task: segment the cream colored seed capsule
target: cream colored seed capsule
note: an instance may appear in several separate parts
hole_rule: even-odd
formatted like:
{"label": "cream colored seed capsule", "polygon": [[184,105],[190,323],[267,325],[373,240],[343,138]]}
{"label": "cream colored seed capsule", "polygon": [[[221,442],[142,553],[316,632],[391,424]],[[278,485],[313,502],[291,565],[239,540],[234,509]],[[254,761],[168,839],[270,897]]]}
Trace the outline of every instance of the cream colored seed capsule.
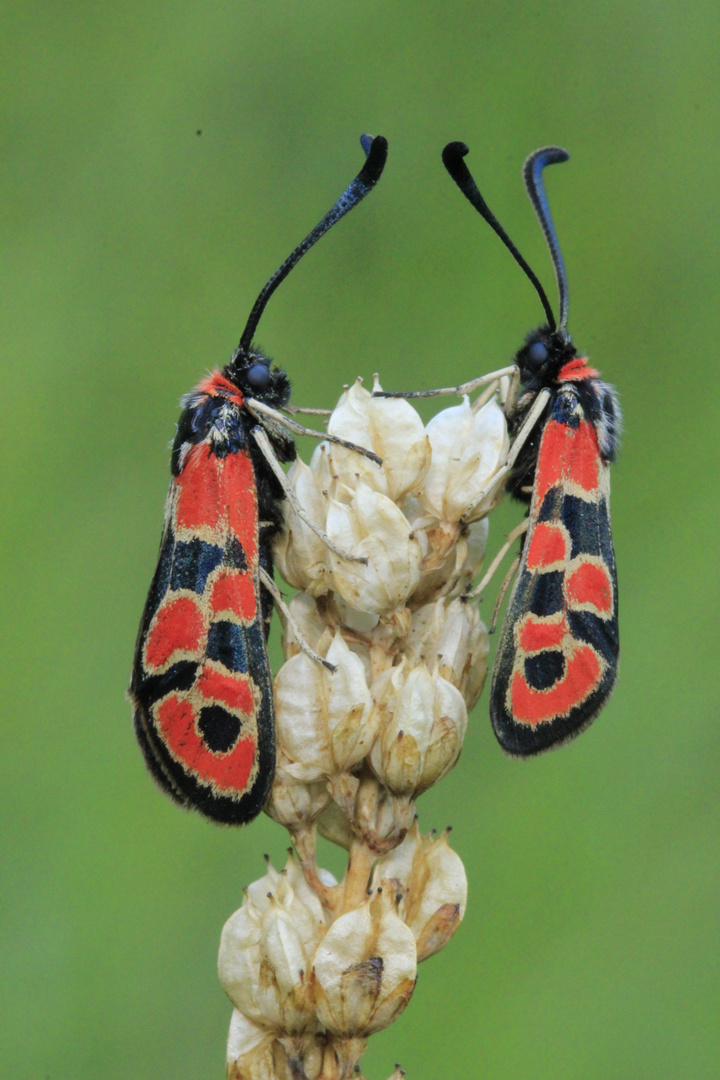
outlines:
{"label": "cream colored seed capsule", "polygon": [[396,913],[393,896],[377,892],[359,907],[341,916],[334,923],[316,952],[314,970],[315,993],[319,1020],[330,1030],[339,1035],[365,1037],[387,1026],[404,1008],[413,992],[416,976],[416,945],[413,933]]}
{"label": "cream colored seed capsule", "polygon": [[292,857],[286,872],[279,877],[271,868],[266,876],[248,890],[244,904],[226,923],[222,933],[218,963],[220,982],[236,1008],[256,1024],[284,1032],[300,1032],[315,1022],[315,1011],[308,977],[316,947],[326,932],[327,919],[318,898],[307,885]]}
{"label": "cream colored seed capsule", "polygon": [[375,699],[381,714],[380,731],[370,755],[372,769],[395,795],[419,794],[435,783],[454,765],[460,753],[467,725],[467,712],[461,693],[446,680],[438,676],[432,676],[424,662],[412,670],[406,660],[402,671],[393,668],[394,677],[383,688],[386,692],[384,700]]}
{"label": "cream colored seed capsule", "polygon": [[375,732],[371,717],[372,701],[362,661],[352,652],[338,630],[327,651],[327,660],[335,667],[333,673],[301,652],[287,661],[276,678],[275,693],[278,746],[296,767],[293,771],[296,778],[311,782],[354,767],[364,758],[373,742]]}
{"label": "cream colored seed capsule", "polygon": [[464,915],[467,901],[467,880],[461,859],[448,845],[446,832],[435,838],[432,834],[422,837],[416,822],[402,844],[392,852],[378,861],[373,871],[373,884],[380,885],[389,879],[387,887],[394,881],[400,884],[404,892],[403,918],[415,935],[418,948],[418,963],[440,950],[455,933]]}
{"label": "cream colored seed capsule", "polygon": [[381,615],[404,603],[420,578],[422,552],[406,518],[392,500],[360,481],[348,505],[332,499],[327,518],[327,532],[336,545],[368,559],[366,565],[349,562],[328,551],[329,563],[332,569],[334,588],[350,606],[364,612]]}
{"label": "cream colored seed capsule", "polygon": [[467,398],[463,398],[463,403],[439,412],[427,425],[427,432],[432,448],[432,460],[420,498],[426,510],[441,520],[456,522],[465,516],[470,508],[474,507],[470,520],[480,519],[495,505],[493,499],[476,506],[476,501],[489,481],[502,464],[509,450],[505,415],[495,401],[491,400],[476,413],[472,412]]}

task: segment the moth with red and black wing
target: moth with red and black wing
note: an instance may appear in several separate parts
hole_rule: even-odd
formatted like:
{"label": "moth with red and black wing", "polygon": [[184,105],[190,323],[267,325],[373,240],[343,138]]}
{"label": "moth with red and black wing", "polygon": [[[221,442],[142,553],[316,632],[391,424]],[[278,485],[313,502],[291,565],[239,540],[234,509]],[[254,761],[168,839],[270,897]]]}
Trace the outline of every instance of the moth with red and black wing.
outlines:
{"label": "moth with red and black wing", "polygon": [[223,372],[216,370],[185,397],[171,458],[172,474],[158,564],[141,621],[129,693],[134,709],[135,730],[150,772],[161,787],[177,802],[224,824],[244,824],[260,812],[269,794],[275,767],[275,728],[271,672],[265,646],[273,607],[271,542],[281,523],[284,489],[267,451],[267,443],[280,463],[295,459],[295,446],[285,427],[302,430],[278,411],[289,405],[290,381],[252,341],[259,319],[272,293],[310,247],[373,188],[382,173],[387,155],[387,141],[363,136],[366,164],[330,211],[269,280],[256,301],[236,351]]}
{"label": "moth with red and black wing", "polygon": [[548,323],[529,335],[515,358],[523,391],[510,415],[510,434],[522,445],[512,465],[507,487],[515,498],[529,503],[527,525],[517,574],[500,635],[492,679],[490,710],[493,727],[502,748],[515,757],[537,754],[577,736],[605,705],[616,679],[619,647],[617,580],[609,510],[609,465],[616,457],[620,413],[614,391],[579,354],[567,333],[568,293],[566,275],[543,184],[542,171],[546,165],[567,160],[567,152],[552,146],[530,154],[523,169],[526,186],[549,246],[559,287],[560,309],[557,322],[542,285],[487,206],[463,160],[469,149],[462,143],[450,143],[443,152],[444,164],[464,194],[501,238],[538,291]]}

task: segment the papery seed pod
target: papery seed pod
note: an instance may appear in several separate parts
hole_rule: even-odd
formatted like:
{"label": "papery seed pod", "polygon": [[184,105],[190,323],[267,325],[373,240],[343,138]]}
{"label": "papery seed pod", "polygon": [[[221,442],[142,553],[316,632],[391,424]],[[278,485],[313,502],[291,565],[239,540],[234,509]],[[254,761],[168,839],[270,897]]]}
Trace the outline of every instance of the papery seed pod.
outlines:
{"label": "papery seed pod", "polygon": [[289,760],[284,752],[278,753],[274,782],[269,799],[264,810],[272,819],[292,830],[313,822],[320,816],[331,801],[325,777],[313,782],[304,781],[293,775],[294,771],[304,772],[304,767],[297,765]]}
{"label": "papery seed pod", "polygon": [[317,820],[317,828],[320,835],[329,841],[348,851],[356,838],[351,828],[347,817],[336,803],[330,800],[327,807]]}
{"label": "papery seed pod", "polygon": [[376,888],[387,879],[397,880],[405,890],[403,917],[415,935],[418,948],[418,962],[439,951],[455,933],[464,915],[467,898],[467,880],[461,859],[448,845],[446,831],[438,837],[432,835],[422,836],[416,822],[400,846],[377,862],[373,872],[373,884]]}
{"label": "papery seed pod", "polygon": [[[359,777],[346,772],[331,779],[330,786],[333,798],[344,814],[355,838],[359,839],[375,854],[379,855],[393,849],[401,842],[412,822],[415,813],[412,795],[395,795],[368,770],[364,770]],[[335,830],[338,825],[331,822],[330,828]],[[336,842],[342,843],[341,833]]]}
{"label": "papery seed pod", "polygon": [[327,533],[337,546],[368,559],[367,565],[347,562],[328,550],[328,560],[332,569],[334,588],[347,603],[358,610],[380,615],[401,605],[412,592],[420,577],[421,549],[404,515],[388,497],[373,490],[361,481],[348,505],[331,498],[326,525]]}
{"label": "papery seed pod", "polygon": [[377,893],[358,908],[342,915],[334,922],[316,953],[313,974],[315,995],[319,1020],[330,1030],[340,1035],[365,1037],[387,1026],[405,1007],[414,989],[416,974],[416,948],[414,934],[395,913],[392,898]]}
{"label": "papery seed pod", "polygon": [[389,718],[382,727],[370,754],[371,765],[378,777],[397,795],[418,795],[431,786],[451,769],[460,754],[467,725],[467,711],[461,693],[445,679],[431,675],[424,663],[410,672],[399,690],[395,681],[389,685],[387,698],[380,702],[375,687],[376,706],[386,712]]}
{"label": "papery seed pod", "polygon": [[[316,533],[297,515],[288,502],[284,502],[283,527],[274,540],[273,554],[278,568],[284,579],[291,585],[313,596],[319,596],[329,591],[331,587],[326,560],[326,546]],[[287,479],[302,507],[319,528],[324,528],[327,511],[327,498],[317,486],[313,470],[297,457],[287,474]]]}
{"label": "papery seed pod", "polygon": [[315,949],[325,933],[327,918],[317,897],[306,884],[292,857],[285,874],[281,875],[274,892],[263,892],[273,882],[274,871],[249,888],[242,906],[225,924],[221,937],[218,964],[220,982],[235,1006],[255,1023],[287,1032],[302,1031],[315,1024],[315,1011],[307,979]]}
{"label": "papery seed pod", "polygon": [[283,1073],[277,1070],[274,1059],[273,1046],[276,1032],[261,1025],[256,1024],[237,1009],[234,1008],[231,1019],[227,1045],[227,1080],[279,1080]]}
{"label": "papery seed pod", "polygon": [[414,607],[430,602],[440,596],[459,596],[476,576],[484,560],[489,529],[487,518],[476,521],[465,527],[457,523],[439,522],[434,518],[423,516],[414,519],[410,514],[409,519],[424,553],[421,578],[409,602]]}
{"label": "papery seed pod", "polygon": [[449,603],[441,599],[432,604],[425,605],[413,614],[412,630],[403,651],[408,661],[414,665],[424,661],[430,671],[444,678],[463,693],[468,711],[472,709],[482,689],[487,672],[487,658],[489,650],[489,634],[474,605],[457,598]]}
{"label": "papery seed pod", "polygon": [[[357,379],[354,384],[343,392],[328,422],[328,433],[335,436],[340,429],[345,433],[342,438],[368,449],[372,448],[372,436],[369,417],[369,407],[371,395],[362,385],[362,379]],[[332,448],[328,447],[328,455],[331,473],[334,479],[352,490],[361,481],[382,494],[388,494],[387,482],[382,467],[351,452],[347,454],[342,452],[336,456],[332,452]]]}
{"label": "papery seed pod", "polygon": [[374,397],[364,389],[359,379],[341,398],[331,417],[328,427],[329,434],[345,433],[342,437],[370,449],[382,459],[382,468],[338,446],[330,446],[329,453],[333,475],[342,483],[353,489],[362,481],[376,491],[389,496],[395,503],[400,503],[408,492],[419,487],[430,465],[431,454],[430,445],[421,418],[406,400]]}
{"label": "papery seed pod", "polygon": [[276,716],[278,745],[293,764],[302,768],[293,770],[297,778],[312,781],[352,768],[364,758],[372,743],[375,732],[371,717],[372,702],[362,661],[350,650],[340,633],[336,632],[327,652],[327,659],[336,669],[330,672],[303,653],[291,657],[282,667],[275,682]]}
{"label": "papery seed pod", "polygon": [[[323,652],[329,645],[332,637],[332,633],[321,616],[315,600],[305,592],[298,592],[289,600],[288,607],[306,643],[310,645],[314,650]],[[302,651],[298,643],[295,629],[289,621],[283,619],[283,646],[286,660]],[[325,639],[321,641],[325,634]]]}
{"label": "papery seed pod", "polygon": [[323,1070],[323,1061],[327,1043],[325,1034],[305,1033],[298,1035],[279,1036],[278,1041],[285,1050],[292,1080],[318,1080]]}
{"label": "papery seed pod", "polygon": [[477,520],[489,512],[498,500],[494,494],[475,507],[475,501],[506,458],[509,444],[505,414],[493,399],[474,414],[465,397],[462,404],[444,410],[431,419],[426,428],[432,448],[432,462],[419,497],[426,510],[441,520],[455,522],[465,517],[473,506],[469,520]]}

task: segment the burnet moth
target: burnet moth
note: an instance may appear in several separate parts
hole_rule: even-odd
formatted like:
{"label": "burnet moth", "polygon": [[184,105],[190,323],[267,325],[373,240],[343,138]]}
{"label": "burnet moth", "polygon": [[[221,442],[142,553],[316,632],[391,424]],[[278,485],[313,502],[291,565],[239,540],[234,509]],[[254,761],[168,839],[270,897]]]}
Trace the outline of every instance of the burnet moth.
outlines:
{"label": "burnet moth", "polygon": [[523,393],[509,408],[510,433],[514,440],[505,469],[508,489],[515,498],[529,504],[526,520],[514,535],[525,533],[517,573],[500,635],[491,685],[490,712],[494,731],[503,749],[512,756],[533,756],[571,739],[589,725],[606,703],[616,681],[619,645],[617,580],[609,510],[609,465],[616,457],[620,417],[615,392],[577,351],[567,331],[568,289],[563,260],[548,206],[542,175],[545,166],[566,161],[569,155],[559,147],[543,147],[530,155],[523,166],[524,181],[550,250],[559,292],[558,320],[538,279],[487,206],[464,161],[469,147],[456,141],[444,147],[443,162],[457,186],[498,235],[537,290],[548,322],[528,335],[515,360]]}
{"label": "burnet moth", "polygon": [[306,520],[278,463],[294,460],[297,452],[289,432],[329,437],[301,426],[279,411],[289,406],[290,381],[252,341],[259,321],[271,295],[305,253],[376,185],[387,159],[387,141],[363,135],[365,165],[324,218],[282,264],[260,292],[229,365],[206,376],[181,402],[182,410],[171,454],[172,473],[158,563],[141,620],[129,692],[137,737],[152,776],[171,798],[219,823],[241,825],[257,815],[268,797],[274,774],[276,748],[272,680],[266,648],[273,602],[285,607],[273,583],[271,542],[282,521],[282,500],[287,497]]}

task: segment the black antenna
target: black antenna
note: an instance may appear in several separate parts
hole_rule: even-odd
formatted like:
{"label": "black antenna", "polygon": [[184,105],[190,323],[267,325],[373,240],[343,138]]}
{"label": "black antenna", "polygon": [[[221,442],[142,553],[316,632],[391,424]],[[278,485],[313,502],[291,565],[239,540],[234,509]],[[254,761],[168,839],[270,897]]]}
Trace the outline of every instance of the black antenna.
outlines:
{"label": "black antenna", "polygon": [[260,293],[251,312],[239,343],[239,352],[245,352],[249,349],[260,319],[270,297],[306,252],[338,221],[368,194],[380,178],[386,162],[388,150],[387,140],[380,136],[363,135],[360,140],[367,159],[362,169],[322,220],[295,249],[268,281]]}
{"label": "black antenna", "polygon": [[461,142],[451,142],[442,150],[442,160],[447,170],[462,192],[501,239],[533,285],[542,303],[551,332],[557,328],[555,317],[546,294],[538,278],[488,207],[463,159],[469,152],[468,146]]}
{"label": "black antenna", "polygon": [[551,146],[538,149],[529,155],[523,166],[523,176],[526,187],[547,242],[555,271],[559,295],[559,329],[565,332],[568,316],[568,302],[569,298],[568,285],[564,262],[550,212],[542,176],[542,171],[546,165],[568,161],[569,155],[563,148]]}

